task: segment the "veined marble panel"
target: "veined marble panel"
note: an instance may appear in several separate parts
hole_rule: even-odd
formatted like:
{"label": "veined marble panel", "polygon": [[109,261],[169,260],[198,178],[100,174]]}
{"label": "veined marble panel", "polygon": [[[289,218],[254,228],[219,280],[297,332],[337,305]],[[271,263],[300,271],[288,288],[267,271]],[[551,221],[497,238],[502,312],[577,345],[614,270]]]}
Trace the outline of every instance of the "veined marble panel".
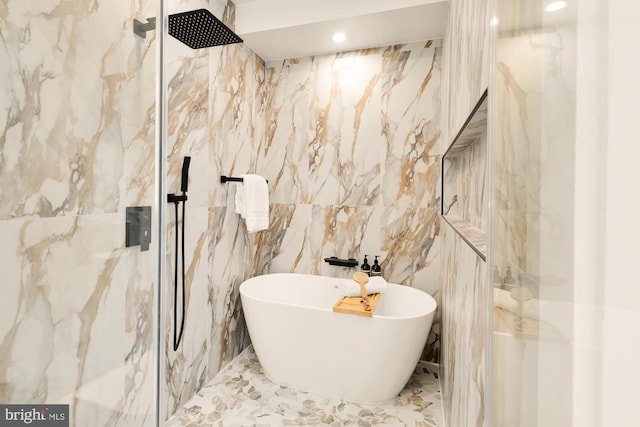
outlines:
{"label": "veined marble panel", "polygon": [[264,68],[260,59],[243,44],[225,46],[210,50],[209,111],[208,137],[209,155],[208,167],[212,175],[210,201],[210,206],[224,206],[232,184],[220,185],[220,175],[237,176],[246,173],[257,173],[258,159],[262,157],[264,138],[259,132],[261,128],[256,128],[256,123],[260,120],[257,116],[259,96],[264,79]]}
{"label": "veined marble panel", "polygon": [[[174,351],[174,302],[176,298],[174,278],[174,267],[178,261],[177,330],[180,329],[182,302],[182,271],[181,246],[183,217],[181,207],[179,211],[180,219],[176,222],[172,204],[167,213],[166,235],[167,239],[167,251],[166,255],[164,303],[164,334],[163,339],[165,376],[167,384],[166,406],[169,414],[184,403],[199,388],[207,381],[207,361],[208,339],[211,328],[208,302],[208,224],[208,208],[187,206],[185,222],[185,299],[184,330],[181,343],[177,351]],[[179,249],[175,248],[175,236],[179,229]]]}
{"label": "veined marble panel", "polygon": [[208,297],[207,312],[201,315],[211,318],[210,344],[208,364],[208,375],[210,379],[214,376],[250,343],[243,316],[239,291],[239,286],[246,277],[246,271],[250,268],[252,257],[246,242],[246,229],[232,207],[212,207],[209,211],[209,228],[210,232],[209,249],[209,264]]}
{"label": "veined marble panel", "polygon": [[270,226],[268,230],[255,234],[255,246],[257,262],[252,275],[257,275],[269,273],[288,273],[286,272],[309,274],[313,271],[310,243],[310,225],[312,221],[312,205],[272,204],[270,208]]}
{"label": "veined marble panel", "polygon": [[439,237],[440,221],[437,208],[391,208],[384,208],[380,228],[382,232],[381,247],[383,258],[381,263],[385,278],[389,281],[418,288],[430,294],[435,293],[439,287],[439,249],[437,243]]}
{"label": "veined marble panel", "polygon": [[265,85],[269,88],[265,92],[265,148],[266,156],[262,168],[270,184],[271,203],[309,203],[309,141],[311,130],[315,125],[315,119],[312,115],[311,104],[311,97],[315,87],[313,69],[315,65],[313,58],[287,60],[280,63],[269,63],[266,69]]}
{"label": "veined marble panel", "polygon": [[[367,253],[371,257],[369,263],[373,264],[373,255],[363,251],[364,246],[375,248],[376,238],[368,232],[378,233],[380,210],[367,206],[322,206],[314,205],[312,211],[312,219],[310,227],[310,242],[312,265],[313,269],[310,273],[335,277],[351,277],[355,270],[350,268],[329,265],[323,261],[325,257],[335,256],[339,258],[358,258],[362,260],[361,254]],[[370,243],[366,243],[368,238]]]}
{"label": "veined marble panel", "polygon": [[[137,74],[141,59],[127,62],[136,52],[148,50],[150,43],[139,43],[133,34],[122,30],[130,27],[132,9],[129,1],[86,3],[42,2],[11,0],[5,2],[0,17],[1,48],[0,82],[0,136],[2,165],[0,172],[0,193],[4,202],[0,208],[0,220],[35,214],[42,217],[81,214],[96,214],[116,212],[124,206],[124,160],[130,129],[125,116],[130,111],[122,102],[130,99],[127,95],[132,91],[131,80],[138,81]],[[145,96],[146,102],[137,105],[146,112],[154,104]],[[143,60],[149,66],[154,67],[153,54]],[[136,5],[141,11],[149,8],[149,1]]]}
{"label": "veined marble panel", "polygon": [[485,409],[486,351],[489,317],[491,313],[489,309],[492,288],[486,282],[486,264],[454,232],[445,226],[442,230],[443,252],[442,291],[442,346],[441,365],[443,402],[446,424],[454,426],[475,426],[480,427],[486,425],[484,414]]}
{"label": "veined marble panel", "polygon": [[132,18],[126,21],[123,31],[129,44],[129,51],[126,57],[126,79],[119,98],[123,134],[122,138],[125,149],[123,164],[123,183],[125,195],[120,201],[120,211],[126,206],[151,206],[155,204],[156,190],[156,107],[157,84],[156,55],[156,31],[147,33],[147,38],[143,39],[133,34],[133,18],[154,16],[157,12],[157,0],[145,0],[136,3],[131,9]]}
{"label": "veined marble panel", "polygon": [[[416,179],[411,178],[411,187],[389,193],[395,201],[388,204],[434,206],[439,195],[438,114],[439,74],[437,49],[430,42],[425,45],[398,46],[345,53],[332,56],[291,60],[268,65],[268,85],[273,85],[275,93],[269,100],[270,122],[271,128],[267,144],[268,170],[272,171],[275,199],[291,201],[292,190],[295,204],[304,198],[307,179],[311,190],[311,199],[317,205],[373,205],[382,203],[371,196],[358,197],[352,203],[345,199],[335,204],[341,181],[347,172],[355,169],[341,161],[342,153],[356,153],[360,143],[353,137],[363,125],[361,116],[366,119],[369,104],[376,106],[388,132],[388,142],[378,144],[383,153],[370,154],[376,144],[370,140],[365,158],[380,159],[373,179],[376,183],[384,169],[384,155],[393,159],[391,163],[406,163],[402,169]],[[305,125],[311,127],[311,148],[319,141],[319,135],[327,141],[309,152],[310,170],[298,161],[306,152],[297,150],[296,142],[303,138]],[[336,107],[348,99],[355,100],[342,109],[363,112],[350,117],[337,112]],[[346,85],[356,72],[362,77],[360,86]],[[392,187],[398,171],[384,174]],[[377,241],[368,252],[379,254],[380,246],[378,237]],[[352,194],[361,190],[356,182],[344,180],[353,184]],[[277,173],[273,168],[273,164],[284,165]],[[350,123],[360,123],[358,128],[346,125]],[[314,91],[312,100],[307,94],[310,90]],[[404,160],[412,154],[416,156],[409,161]],[[382,84],[383,90],[374,89]],[[339,146],[330,142],[340,141]],[[309,113],[309,101],[313,108]],[[329,126],[317,126],[326,122]],[[383,141],[377,137],[373,141]],[[322,177],[329,174],[328,180]]]}
{"label": "veined marble panel", "polygon": [[463,0],[450,0],[449,8],[443,43],[443,63],[445,72],[442,77],[442,103],[443,119],[442,140],[445,145],[449,145],[488,85],[489,31],[488,0],[467,1]]}
{"label": "veined marble panel", "polygon": [[[139,307],[152,297],[156,262],[152,251],[141,253],[138,247],[124,249],[124,217],[115,215],[1,221],[0,228],[3,243],[0,266],[6,274],[4,281],[5,296],[0,303],[0,340],[4,357],[0,365],[0,398],[3,402],[70,403],[72,425],[104,425],[113,417],[135,417],[133,413],[122,414],[125,409],[135,410],[137,414],[153,413],[154,402],[137,395],[154,383],[155,367],[153,357],[145,356],[153,353],[153,313]],[[101,398],[97,400],[93,391],[97,388],[101,390]],[[137,425],[145,425],[139,418]]]}
{"label": "veined marble panel", "polygon": [[209,116],[208,112],[209,100],[209,55],[206,49],[193,50],[175,39],[169,37],[167,45],[167,80],[168,84],[166,97],[167,101],[167,151],[165,187],[169,193],[180,193],[181,172],[184,156],[192,156],[189,171],[189,206],[208,206],[208,188],[213,177],[210,171],[208,158],[209,150]]}
{"label": "veined marble panel", "polygon": [[385,141],[382,168],[382,193],[384,206],[423,207],[432,206],[440,193],[440,71],[440,49],[433,46],[433,40],[423,45],[404,50],[399,50],[383,54],[382,129]]}
{"label": "veined marble panel", "polygon": [[[2,270],[9,273],[4,279],[5,296],[2,300],[1,321],[4,358],[2,364],[2,402],[29,402],[37,395],[40,402],[56,400],[73,391],[78,380],[94,378],[122,361],[123,349],[116,346],[97,361],[88,361],[85,357],[90,350],[91,339],[90,332],[95,326],[99,328],[98,309],[104,304],[122,315],[116,316],[114,328],[121,335],[124,330],[124,306],[114,308],[114,301],[124,303],[124,288],[118,279],[111,287],[111,279],[121,258],[122,237],[114,238],[118,223],[123,226],[123,218],[111,216],[106,224],[87,217],[68,217],[57,219],[33,219],[6,221],[0,222],[3,238]],[[93,240],[94,233],[103,236],[103,241]],[[99,279],[102,274],[108,275],[109,280]],[[108,300],[100,300],[108,295]],[[19,339],[29,336],[29,340]]]}
{"label": "veined marble panel", "polygon": [[[151,425],[154,421],[157,410],[156,399],[158,383],[157,375],[158,367],[156,345],[157,336],[156,331],[158,316],[156,298],[158,266],[155,255],[128,259],[130,272],[127,278],[128,282],[126,294],[125,342],[126,354],[123,367],[126,373],[124,389],[124,400],[123,409],[119,414],[120,420],[114,424],[126,426]],[[151,240],[157,242],[157,237],[154,233]]]}
{"label": "veined marble panel", "polygon": [[311,132],[309,138],[309,156],[310,200],[313,204],[332,205],[375,205],[380,194],[381,132],[380,113],[381,109],[382,59],[380,55],[370,55],[365,52],[355,51],[345,53],[314,58],[312,73],[314,81],[314,90],[311,101]]}
{"label": "veined marble panel", "polygon": [[438,308],[424,352],[421,360],[439,360],[440,337],[440,318],[439,314],[441,281],[440,274],[440,224],[439,211],[437,207],[427,208],[400,208],[386,207],[382,214],[380,228],[382,233],[379,252],[382,256],[382,267],[383,277],[390,282],[407,285],[424,291],[433,296],[438,304]]}

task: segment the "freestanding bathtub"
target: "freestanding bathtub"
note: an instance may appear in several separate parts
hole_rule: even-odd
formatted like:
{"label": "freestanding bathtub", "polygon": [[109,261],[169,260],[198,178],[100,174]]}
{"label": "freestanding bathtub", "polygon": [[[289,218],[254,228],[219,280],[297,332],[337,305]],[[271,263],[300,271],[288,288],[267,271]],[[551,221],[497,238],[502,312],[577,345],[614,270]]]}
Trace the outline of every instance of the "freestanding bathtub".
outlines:
{"label": "freestanding bathtub", "polygon": [[332,312],[333,306],[343,294],[341,283],[352,280],[311,275],[287,273],[262,275],[247,280],[240,285],[241,300],[248,329],[256,354],[267,377],[276,383],[325,396],[361,403],[380,403],[393,398],[402,390],[415,368],[427,339],[436,307],[436,301],[425,292],[402,285],[391,284],[381,296],[373,316],[369,317]]}

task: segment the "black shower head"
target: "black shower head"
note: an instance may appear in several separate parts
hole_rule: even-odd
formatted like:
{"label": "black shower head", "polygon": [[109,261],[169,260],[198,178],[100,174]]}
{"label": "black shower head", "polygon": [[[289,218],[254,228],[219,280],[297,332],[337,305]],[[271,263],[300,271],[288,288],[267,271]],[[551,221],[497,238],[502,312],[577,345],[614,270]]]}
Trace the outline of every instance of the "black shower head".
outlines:
{"label": "black shower head", "polygon": [[188,46],[195,49],[238,43],[244,41],[205,8],[191,11],[169,15],[169,34],[182,42]]}

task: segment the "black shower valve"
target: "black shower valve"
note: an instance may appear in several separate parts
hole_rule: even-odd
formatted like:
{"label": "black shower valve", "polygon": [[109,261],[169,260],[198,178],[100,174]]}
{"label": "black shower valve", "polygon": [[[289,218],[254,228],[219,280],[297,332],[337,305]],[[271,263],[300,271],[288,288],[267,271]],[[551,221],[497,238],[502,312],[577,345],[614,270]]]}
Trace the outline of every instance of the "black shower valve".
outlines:
{"label": "black shower valve", "polygon": [[126,207],[126,218],[125,241],[125,246],[128,247],[140,245],[141,247],[141,251],[148,251],[151,240],[151,206],[143,206],[141,207]]}

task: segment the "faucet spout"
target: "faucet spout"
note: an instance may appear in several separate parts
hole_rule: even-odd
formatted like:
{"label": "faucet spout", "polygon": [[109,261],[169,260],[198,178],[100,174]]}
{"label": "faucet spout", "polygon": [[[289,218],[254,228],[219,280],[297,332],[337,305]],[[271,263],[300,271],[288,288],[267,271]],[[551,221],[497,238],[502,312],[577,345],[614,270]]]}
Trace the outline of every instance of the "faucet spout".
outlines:
{"label": "faucet spout", "polygon": [[357,267],[358,263],[357,259],[352,258],[346,259],[341,259],[334,256],[330,257],[324,258],[324,261],[331,265],[337,266],[350,267]]}

